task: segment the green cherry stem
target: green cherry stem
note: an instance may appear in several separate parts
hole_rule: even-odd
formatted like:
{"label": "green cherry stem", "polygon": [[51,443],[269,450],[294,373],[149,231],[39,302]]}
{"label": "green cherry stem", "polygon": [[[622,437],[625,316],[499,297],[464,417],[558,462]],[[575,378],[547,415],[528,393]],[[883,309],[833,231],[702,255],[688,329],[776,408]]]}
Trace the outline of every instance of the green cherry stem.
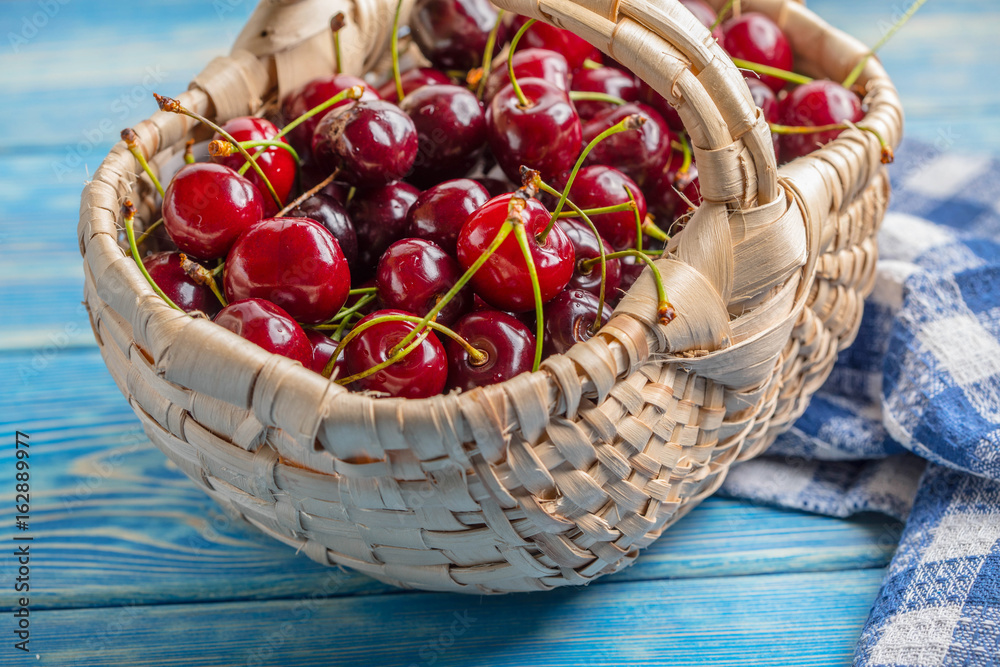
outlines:
{"label": "green cherry stem", "polygon": [[682,132],[679,134],[680,140],[680,144],[683,155],[682,163],[680,167],[677,171],[677,175],[686,174],[689,170],[692,162],[693,154],[686,132]]}
{"label": "green cherry stem", "polygon": [[503,9],[499,9],[496,21],[489,34],[483,56],[480,75],[475,91],[477,98],[481,100],[484,94],[486,85],[486,80],[492,68],[493,55],[499,30],[501,26],[505,12]]}
{"label": "green cherry stem", "polygon": [[342,310],[327,322],[315,327],[317,329],[330,329],[339,328],[340,324],[349,319],[378,297],[374,294],[366,294],[351,306]]}
{"label": "green cherry stem", "polygon": [[866,126],[858,125],[848,122],[818,126],[791,126],[776,124],[768,124],[772,133],[782,135],[797,135],[849,129],[855,129],[869,133],[875,136],[879,143],[881,151],[881,163],[890,164],[894,159],[894,153],[892,148],[877,130]]}
{"label": "green cherry stem", "polygon": [[351,295],[372,294],[377,292],[378,288],[376,287],[364,287],[360,288],[350,289],[347,294]]}
{"label": "green cherry stem", "polygon": [[592,70],[600,69],[604,67],[604,65],[593,60],[589,58],[586,58],[582,66],[583,69]]}
{"label": "green cherry stem", "polygon": [[606,93],[583,91],[570,91],[569,96],[570,100],[575,102],[580,101],[594,101],[605,102],[617,105],[622,105],[626,104],[626,100]]}
{"label": "green cherry stem", "polygon": [[398,34],[403,0],[398,0],[395,10],[390,47],[391,51],[391,55],[392,71],[398,100],[397,104],[402,103],[404,95],[400,71],[399,60]]}
{"label": "green cherry stem", "polygon": [[380,363],[359,373],[340,379],[334,380],[334,382],[342,386],[346,385],[374,374],[396,363],[404,358],[422,344],[431,332],[424,332],[405,348],[397,352],[392,356]]}
{"label": "green cherry stem", "polygon": [[850,89],[858,79],[871,57],[893,37],[897,31],[905,25],[908,21],[920,8],[927,0],[915,0],[909,8],[902,16],[871,49],[852,70],[845,79],[841,85],[845,88]]}
{"label": "green cherry stem", "polygon": [[536,21],[535,19],[530,19],[519,29],[510,43],[507,61],[508,72],[509,78],[521,107],[526,108],[532,106],[532,103],[527,99],[518,83],[514,72],[513,63],[513,55],[518,44],[522,36]]}
{"label": "green cherry stem", "polygon": [[[631,256],[643,260],[652,271],[657,292],[658,305],[657,314],[658,321],[662,324],[667,324],[677,316],[675,311],[667,298],[660,271],[652,259],[645,253],[632,249],[628,249],[607,254],[607,260]],[[581,269],[588,270],[593,267],[597,258],[584,260],[580,263]]]}
{"label": "green cherry stem", "polygon": [[213,277],[219,276],[223,273],[225,266],[225,261],[221,261],[213,270],[212,268],[212,273]]}
{"label": "green cherry stem", "polygon": [[[592,216],[608,213],[622,212],[636,210],[636,205],[629,203],[623,203],[609,206],[586,209],[582,209],[582,212],[587,215]],[[560,219],[569,218],[577,218],[581,215],[575,208],[568,211],[561,211],[558,216]],[[554,196],[558,197],[562,194],[557,191]]]}
{"label": "green cherry stem", "polygon": [[148,163],[139,146],[137,133],[131,128],[126,128],[121,131],[121,137],[130,152],[138,162],[143,170],[150,179],[161,198],[164,196],[164,190],[158,179],[149,166]]}
{"label": "green cherry stem", "polygon": [[519,220],[514,227],[514,233],[526,265],[532,286],[535,307],[536,323],[536,345],[532,371],[538,371],[541,362],[544,331],[544,314],[538,275],[523,222]]}
{"label": "green cherry stem", "polygon": [[735,0],[728,0],[727,2],[719,11],[716,19],[708,30],[713,31],[724,21],[726,16],[733,7]]}
{"label": "green cherry stem", "polygon": [[[270,147],[281,148],[287,151],[296,162],[297,164],[301,162],[298,154],[292,146],[282,141],[266,140],[249,141],[239,142],[241,147],[245,149],[257,148],[261,148],[265,149]],[[224,140],[214,140],[209,143],[209,153],[211,157],[227,157],[238,152],[237,148],[229,142]],[[255,158],[259,157],[262,151],[253,154]]]}
{"label": "green cherry stem", "polygon": [[[666,232],[655,224],[651,218],[650,214],[647,214],[646,218],[640,223],[640,229],[642,233],[658,241],[664,242],[669,241],[670,237]],[[642,251],[641,246],[638,250]]]}
{"label": "green cherry stem", "polygon": [[809,83],[814,80],[807,76],[761,64],[737,58],[732,58],[733,62],[737,68],[754,72],[758,74],[775,77],[792,83],[799,84]]}
{"label": "green cherry stem", "polygon": [[637,235],[636,249],[641,253],[643,249],[643,243],[642,239],[643,235],[643,222],[639,215],[638,206],[636,201],[634,195],[628,185],[622,185],[633,206],[634,215],[636,223]]}
{"label": "green cherry stem", "polygon": [[151,234],[154,231],[163,224],[163,218],[161,217],[155,222],[147,228],[142,232],[137,239],[136,244],[137,246],[141,246],[147,239]]}
{"label": "green cherry stem", "polygon": [[[360,98],[365,90],[365,86],[357,85],[342,91],[304,113],[284,126],[275,137],[276,140],[285,136],[308,119],[328,109],[334,105],[346,99],[356,100]],[[248,165],[244,165],[245,170]]]}
{"label": "green cherry stem", "polygon": [[131,200],[126,200],[122,206],[125,230],[133,258],[142,274],[156,294],[162,298],[166,304],[175,309],[181,311],[181,310],[162,290],[148,272],[141,259],[138,248],[136,244],[134,230],[134,221],[136,209]]}
{"label": "green cherry stem", "polygon": [[332,34],[332,38],[334,54],[334,73],[339,75],[342,71],[342,55],[339,32],[346,26],[345,16],[343,12],[339,12],[330,19],[330,27]]}

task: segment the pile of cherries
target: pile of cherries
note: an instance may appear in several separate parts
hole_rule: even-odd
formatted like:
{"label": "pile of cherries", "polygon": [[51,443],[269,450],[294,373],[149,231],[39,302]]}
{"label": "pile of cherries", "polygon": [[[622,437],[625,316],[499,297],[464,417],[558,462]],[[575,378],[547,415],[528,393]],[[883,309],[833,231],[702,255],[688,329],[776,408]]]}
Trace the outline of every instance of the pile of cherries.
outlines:
{"label": "pile of cherries", "polygon": [[[239,117],[217,127],[209,162],[187,161],[162,192],[162,232],[146,231],[164,250],[143,257],[140,264],[154,288],[175,308],[203,315],[267,350],[290,358],[354,390],[413,398],[496,383],[537,368],[542,356],[561,353],[592,336],[642,270],[650,265],[659,292],[661,321],[673,316],[652,260],[699,203],[697,170],[678,113],[653,88],[570,32],[498,11],[486,0],[416,0],[409,33],[429,65],[400,71],[393,43],[394,76],[378,88],[343,72],[316,79],[284,98],[272,117]],[[748,86],[769,122],[818,128],[862,119],[859,96],[830,80],[791,86],[785,78],[747,73]],[[751,12],[723,21],[702,0],[682,0],[735,59],[786,72],[793,66],[788,40],[769,18]],[[776,147],[784,161],[803,155],[839,134],[833,130],[777,136]],[[208,122],[169,98],[158,97],[161,108]],[[131,211],[125,217],[132,251],[139,261]],[[122,135],[134,150],[134,133]]]}

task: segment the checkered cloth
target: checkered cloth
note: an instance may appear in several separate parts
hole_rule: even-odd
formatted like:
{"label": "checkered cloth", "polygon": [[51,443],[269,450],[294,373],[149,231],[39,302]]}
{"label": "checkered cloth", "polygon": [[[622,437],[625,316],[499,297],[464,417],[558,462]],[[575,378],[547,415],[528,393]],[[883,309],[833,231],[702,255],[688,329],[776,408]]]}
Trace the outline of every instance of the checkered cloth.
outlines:
{"label": "checkered cloth", "polygon": [[877,286],[867,305],[858,340],[841,355],[833,372],[802,418],[762,458],[734,467],[722,489],[724,494],[842,517],[864,511],[878,511],[907,521],[901,541],[856,649],[855,667],[908,667],[1000,665],[1000,160],[951,154],[936,146],[907,142],[891,170],[895,198],[881,230]]}

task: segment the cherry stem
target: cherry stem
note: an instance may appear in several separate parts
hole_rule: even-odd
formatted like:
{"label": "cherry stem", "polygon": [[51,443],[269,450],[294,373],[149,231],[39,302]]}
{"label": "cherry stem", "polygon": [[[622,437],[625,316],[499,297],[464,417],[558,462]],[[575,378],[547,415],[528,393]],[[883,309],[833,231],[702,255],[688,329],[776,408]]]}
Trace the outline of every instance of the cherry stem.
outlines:
{"label": "cherry stem", "polygon": [[376,293],[378,289],[377,287],[363,287],[349,290],[348,294],[350,295],[371,294]]}
{"label": "cherry stem", "polygon": [[518,44],[522,36],[537,20],[531,19],[524,23],[514,36],[510,43],[507,60],[508,72],[509,78],[521,107],[526,108],[532,106],[531,102],[527,99],[518,83],[514,72],[513,63],[513,55]]}
{"label": "cherry stem", "polygon": [[679,133],[681,149],[683,154],[682,164],[677,172],[677,175],[686,174],[688,171],[692,162],[693,154],[686,132]]}
{"label": "cherry stem", "polygon": [[855,84],[871,57],[889,41],[899,29],[903,27],[909,20],[920,8],[927,0],[915,0],[908,10],[902,16],[871,49],[852,70],[844,80],[841,85],[845,88],[849,89]]}
{"label": "cherry stem", "polygon": [[[636,205],[630,202],[608,206],[586,209],[582,209],[583,213],[587,215],[592,216],[608,213],[612,213],[636,210]],[[580,217],[580,213],[575,209],[567,211],[561,211],[558,216],[560,219],[569,218],[575,218]],[[557,191],[553,195],[558,197],[562,194]]]}
{"label": "cherry stem", "polygon": [[627,103],[625,99],[605,93],[586,91],[570,91],[569,96],[570,100],[575,102],[580,101],[594,101],[605,102],[617,105],[623,105]]}
{"label": "cherry stem", "polygon": [[[310,118],[328,109],[334,105],[346,99],[356,100],[360,98],[365,90],[365,86],[361,85],[355,85],[340,92],[304,113],[284,126],[273,139],[277,140],[285,136],[301,124]],[[248,166],[244,165],[243,170]]]}
{"label": "cherry stem", "polygon": [[187,164],[195,164],[195,159],[193,153],[193,147],[195,143],[195,139],[188,139],[185,145],[184,156],[184,162]]}
{"label": "cherry stem", "polygon": [[589,142],[579,156],[568,178],[563,191],[547,226],[539,237],[539,243],[544,244],[548,234],[552,228],[568,198],[569,192],[579,171],[587,157],[594,147],[606,138],[615,134],[625,131],[637,129],[646,121],[645,117],[633,113],[602,132]]}
{"label": "cherry stem", "polygon": [[162,290],[148,272],[141,259],[135,238],[134,229],[134,221],[136,209],[131,200],[126,199],[123,205],[124,226],[132,255],[140,271],[156,294],[162,298],[166,303],[170,307],[183,312]]}
{"label": "cherry stem", "polygon": [[208,286],[224,308],[229,303],[221,292],[214,278],[214,272],[210,271],[200,264],[191,260],[186,254],[180,253],[179,257],[181,267],[185,274],[195,282],[200,285]]}
{"label": "cherry stem", "polygon": [[151,234],[154,231],[164,223],[162,216],[158,220],[148,227],[141,233],[136,242],[137,246],[141,246],[147,239]]}
{"label": "cherry stem", "polygon": [[139,146],[137,133],[131,128],[126,128],[121,131],[121,137],[130,152],[138,162],[145,173],[150,179],[161,198],[164,196],[164,190],[157,177],[151,169]]}
{"label": "cherry stem", "polygon": [[855,124],[850,122],[817,126],[791,126],[776,124],[769,124],[771,132],[780,135],[798,135],[849,129],[855,129],[869,133],[875,136],[879,143],[881,151],[881,163],[890,164],[894,159],[894,153],[892,148],[885,140],[879,132],[872,128]]}
{"label": "cherry stem", "polygon": [[223,273],[225,266],[225,261],[221,261],[213,270],[212,268],[212,273],[213,277],[217,276]]}
{"label": "cherry stem", "polygon": [[[640,228],[642,233],[658,241],[664,242],[669,241],[670,237],[669,234],[655,224],[648,212],[646,217],[641,223]],[[642,251],[641,246],[638,250]]]}
{"label": "cherry stem", "polygon": [[759,74],[773,77],[797,84],[804,84],[809,83],[814,80],[807,76],[765,65],[737,58],[733,58],[732,60],[736,67],[743,70],[747,70]]}
{"label": "cherry stem", "polygon": [[404,96],[399,63],[398,34],[403,0],[398,0],[395,10],[392,32],[392,37],[390,46],[393,77],[397,95],[398,104],[402,103]]}
{"label": "cherry stem", "polygon": [[484,94],[487,78],[491,71],[492,67],[493,54],[495,47],[498,34],[505,12],[503,9],[499,9],[496,21],[489,34],[483,56],[480,77],[477,83],[476,90],[476,97],[481,100]]}
{"label": "cherry stem", "polygon": [[[607,254],[607,260],[632,256],[645,262],[652,271],[657,292],[658,306],[657,317],[660,324],[668,324],[677,314],[667,298],[660,271],[652,259],[645,253],[632,249],[628,249]],[[596,258],[581,261],[581,269],[593,268]]]}
{"label": "cherry stem", "polygon": [[[208,126],[236,147],[242,156],[246,159],[265,185],[278,207],[282,207],[282,202],[269,180],[253,156],[248,153],[232,135],[227,132],[220,126],[196,112],[187,109],[176,100],[171,98],[158,95],[154,91],[153,96],[157,100],[160,110],[185,115]],[[264,150],[260,149],[258,153]]]}
{"label": "cherry stem", "polygon": [[430,334],[430,332],[424,332],[405,348],[395,353],[394,355],[380,363],[357,374],[340,379],[334,380],[334,382],[342,386],[346,385],[374,374],[398,362],[420,346]]}
{"label": "cherry stem", "polygon": [[[267,148],[272,147],[286,149],[298,165],[301,160],[293,147],[285,142],[269,140],[255,140],[239,142],[242,147],[246,149],[255,148]],[[227,157],[238,152],[237,148],[229,142],[224,140],[214,140],[209,143],[209,154],[213,157]],[[257,152],[254,156],[255,158],[259,157],[261,153]]]}
{"label": "cherry stem", "polygon": [[330,28],[332,32],[332,36],[335,62],[334,73],[339,75],[342,71],[342,55],[339,35],[339,31],[346,26],[345,15],[341,12],[339,12],[330,19]]}
{"label": "cherry stem", "polygon": [[354,304],[348,308],[344,308],[328,321],[312,327],[314,329],[321,330],[338,329],[355,314],[375,299],[375,295],[365,295]]}
{"label": "cherry stem", "polygon": [[729,0],[719,11],[716,19],[709,28],[710,31],[714,31],[723,21],[728,13],[733,7],[735,0]]}
{"label": "cherry stem", "polygon": [[639,215],[638,206],[634,196],[627,184],[624,184],[623,187],[633,206],[634,215],[636,223],[637,234],[636,249],[642,253],[643,248],[643,222]]}
{"label": "cherry stem", "polygon": [[593,60],[589,58],[586,58],[582,66],[583,69],[592,70],[603,69],[604,65]]}
{"label": "cherry stem", "polygon": [[339,173],[338,169],[314,186],[297,197],[291,202],[280,210],[274,217],[282,217],[311,197],[335,180]]}
{"label": "cherry stem", "polygon": [[536,324],[536,345],[532,371],[538,371],[542,356],[544,329],[544,312],[537,270],[530,248],[523,221],[519,221],[514,227],[514,234],[525,261],[531,282],[535,306]]}

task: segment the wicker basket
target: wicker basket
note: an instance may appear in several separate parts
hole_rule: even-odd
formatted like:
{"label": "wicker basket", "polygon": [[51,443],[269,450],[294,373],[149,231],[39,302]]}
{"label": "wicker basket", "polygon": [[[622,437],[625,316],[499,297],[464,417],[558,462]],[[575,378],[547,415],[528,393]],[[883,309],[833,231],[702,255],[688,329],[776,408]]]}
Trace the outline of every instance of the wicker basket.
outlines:
{"label": "wicker basket", "polygon": [[[654,322],[656,296],[648,270],[628,293],[598,337],[544,363],[541,370],[489,388],[420,400],[376,399],[349,392],[286,358],[269,354],[215,324],[171,310],[151,291],[120,242],[120,207],[126,196],[140,202],[139,219],[157,218],[153,191],[123,143],[115,146],[84,191],[79,230],[91,322],[104,359],[155,444],[228,511],[322,563],[344,565],[400,586],[477,593],[537,590],[586,582],[629,565],[643,548],[720,485],[731,463],[761,453],[801,412],[857,329],[876,261],[875,232],[887,205],[889,186],[876,138],[854,129],[807,157],[777,169],[768,127],[753,105],[743,78],[703,26],[675,0],[498,0],[498,5],[572,30],[635,71],[676,106],[693,140],[704,202],[659,265],[678,317],[666,327]],[[187,107],[221,121],[257,110],[276,88],[289,89],[333,67],[325,18],[342,9],[349,18],[345,70],[362,72],[387,51],[392,0],[264,0],[229,57],[214,60],[179,99]],[[767,13],[788,31],[800,72],[842,80],[867,50],[791,0],[744,0],[743,6]],[[859,80],[867,89],[865,123],[896,147],[903,126],[899,100],[884,70],[873,58]],[[135,128],[154,170],[163,168],[197,129],[189,118],[160,112]]]}

